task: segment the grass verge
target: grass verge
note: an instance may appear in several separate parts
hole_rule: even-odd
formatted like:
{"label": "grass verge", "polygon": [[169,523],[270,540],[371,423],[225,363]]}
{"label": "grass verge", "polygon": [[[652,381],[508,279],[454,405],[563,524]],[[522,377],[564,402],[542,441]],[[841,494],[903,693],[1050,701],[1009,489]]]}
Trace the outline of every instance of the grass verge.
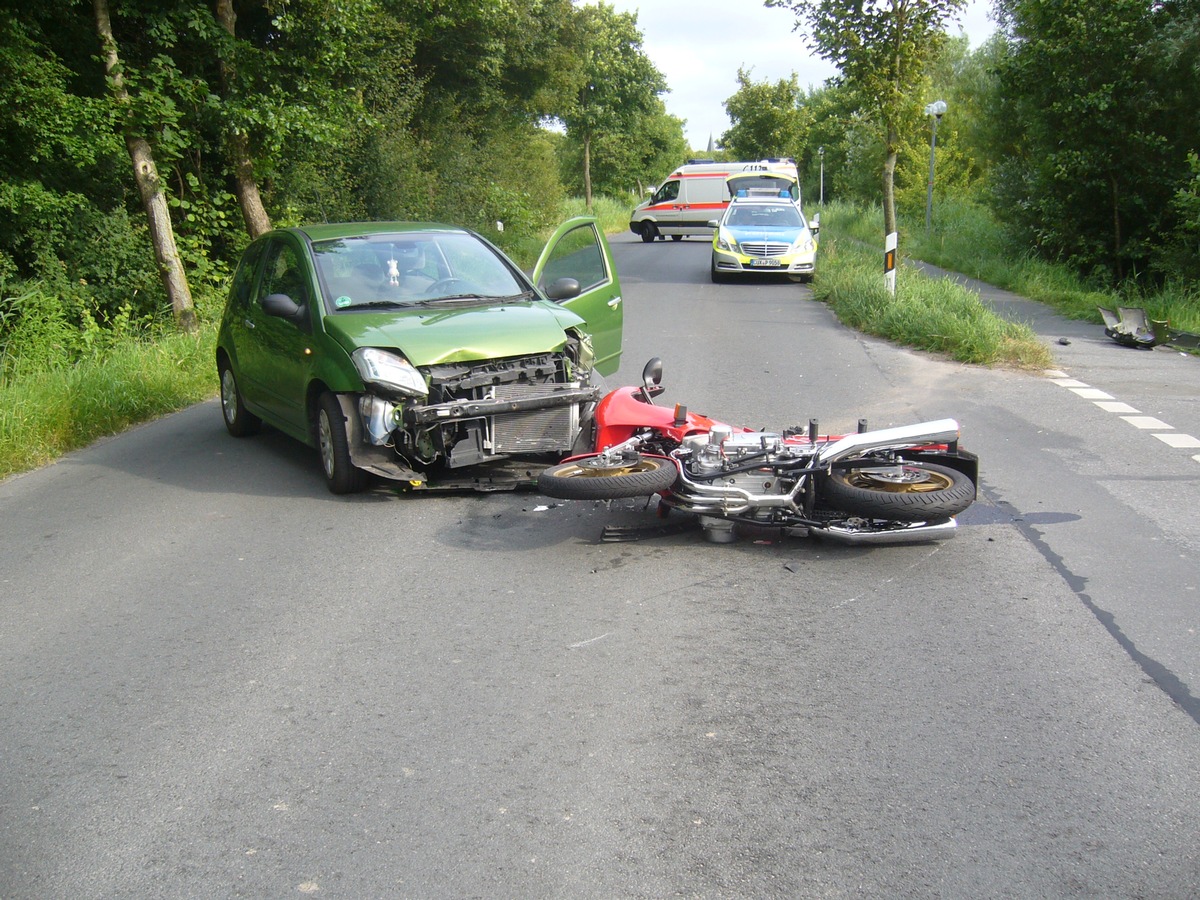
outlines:
{"label": "grass verge", "polygon": [[[1096,307],[1143,307],[1151,318],[1166,321],[1176,329],[1200,334],[1200,289],[1169,286],[1151,293],[1133,285],[1118,291],[1097,290],[1065,268],[1027,254],[1014,254],[1004,243],[1002,230],[985,207],[961,199],[949,199],[939,203],[935,211],[935,227],[927,235],[923,227],[907,229],[902,237],[909,255],[1046,304],[1067,317],[1100,324],[1102,320]],[[876,242],[882,214],[876,209],[868,218],[874,217]]]}
{"label": "grass verge", "polygon": [[865,228],[872,223],[874,243],[878,243],[878,223],[861,210],[834,205],[823,212],[818,272],[813,289],[815,298],[827,303],[844,323],[859,330],[914,348],[944,354],[960,362],[991,366],[1000,365],[1031,369],[1047,368],[1053,362],[1049,349],[1027,325],[1010,322],[992,312],[973,292],[947,279],[932,279],[904,266],[898,267],[895,294],[885,288],[879,253],[872,249]]}
{"label": "grass verge", "polygon": [[210,323],[194,335],[170,334],[151,341],[130,339],[89,360],[0,383],[0,478],[46,464],[97,439],[214,396],[217,390],[214,356],[216,326]]}

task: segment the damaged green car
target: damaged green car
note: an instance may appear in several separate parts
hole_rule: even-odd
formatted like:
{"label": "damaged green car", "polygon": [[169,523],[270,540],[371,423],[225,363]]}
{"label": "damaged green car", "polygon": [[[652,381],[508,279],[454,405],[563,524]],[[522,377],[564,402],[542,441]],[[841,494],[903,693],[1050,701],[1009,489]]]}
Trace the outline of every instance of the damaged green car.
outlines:
{"label": "damaged green car", "polygon": [[529,277],[488,240],[464,228],[430,223],[325,224],[272,231],[251,243],[238,265],[220,327],[216,355],[222,412],[228,432],[239,437],[255,433],[264,422],[318,449],[329,490],[339,494],[363,490],[377,476],[413,489],[501,490],[534,483],[541,468],[590,443],[593,406],[603,393],[602,375],[615,373],[620,360],[623,314],[620,286],[608,245],[594,218],[568,220],[555,231]]}

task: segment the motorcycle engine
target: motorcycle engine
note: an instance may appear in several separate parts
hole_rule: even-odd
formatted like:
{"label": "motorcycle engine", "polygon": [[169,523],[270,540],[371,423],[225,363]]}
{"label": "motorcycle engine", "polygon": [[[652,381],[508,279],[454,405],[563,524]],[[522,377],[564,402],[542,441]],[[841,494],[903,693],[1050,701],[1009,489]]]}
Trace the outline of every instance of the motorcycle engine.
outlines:
{"label": "motorcycle engine", "polygon": [[[682,445],[688,452],[684,465],[687,472],[698,479],[712,484],[739,488],[755,494],[783,493],[791,488],[791,483],[779,477],[773,466],[781,455],[790,461],[795,458],[792,452],[786,449],[782,435],[763,432],[734,432],[727,426],[717,425],[706,435],[695,435],[685,439]],[[761,465],[746,470],[742,469],[760,461]]]}

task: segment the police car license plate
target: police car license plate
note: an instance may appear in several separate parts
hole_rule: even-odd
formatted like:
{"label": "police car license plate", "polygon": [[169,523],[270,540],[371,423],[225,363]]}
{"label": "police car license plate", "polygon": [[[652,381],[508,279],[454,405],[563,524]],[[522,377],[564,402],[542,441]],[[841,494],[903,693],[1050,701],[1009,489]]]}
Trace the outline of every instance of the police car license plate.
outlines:
{"label": "police car license plate", "polygon": [[771,258],[755,258],[750,261],[750,265],[753,267],[776,268],[780,265],[779,260]]}

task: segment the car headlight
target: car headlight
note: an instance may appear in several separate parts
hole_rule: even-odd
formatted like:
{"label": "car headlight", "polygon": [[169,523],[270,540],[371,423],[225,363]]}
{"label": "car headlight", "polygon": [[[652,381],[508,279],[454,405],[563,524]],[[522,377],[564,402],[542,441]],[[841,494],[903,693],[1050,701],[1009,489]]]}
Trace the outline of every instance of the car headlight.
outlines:
{"label": "car headlight", "polygon": [[716,241],[717,248],[728,252],[738,252],[738,247],[737,242],[730,233],[723,229],[718,229]]}
{"label": "car headlight", "polygon": [[355,350],[351,355],[352,361],[364,383],[373,384],[412,396],[427,396],[428,388],[420,372],[399,354],[381,349],[368,347]]}
{"label": "car headlight", "polygon": [[798,237],[793,243],[792,248],[792,252],[806,253],[815,251],[816,244],[810,233],[805,232]]}

